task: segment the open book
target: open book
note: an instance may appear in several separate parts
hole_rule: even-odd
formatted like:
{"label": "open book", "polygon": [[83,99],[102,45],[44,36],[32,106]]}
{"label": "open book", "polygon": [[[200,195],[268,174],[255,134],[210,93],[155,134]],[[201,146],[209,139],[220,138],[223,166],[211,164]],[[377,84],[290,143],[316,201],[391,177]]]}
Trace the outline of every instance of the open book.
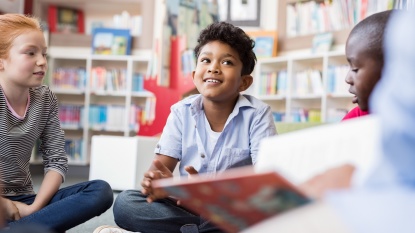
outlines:
{"label": "open book", "polygon": [[211,220],[215,224],[227,232],[238,232],[269,217],[299,206],[307,203],[311,200],[284,178],[275,172],[256,173],[252,167],[244,167],[229,170],[225,172],[216,174],[216,176],[202,174],[194,178],[177,180],[173,178],[158,180],[153,182],[153,187],[162,189],[174,197],[180,200],[181,205],[195,213],[200,214],[203,218]]}
{"label": "open book", "polygon": [[194,178],[178,180],[174,179],[157,180],[153,184],[154,188],[161,188],[171,195],[181,200],[181,205],[209,220],[228,232],[237,232],[249,228],[253,225],[272,216],[308,203],[310,199],[297,189],[297,185],[329,169],[346,163],[354,165],[356,169],[354,180],[354,185],[362,184],[376,161],[378,149],[378,119],[373,117],[364,117],[340,123],[315,127],[264,139],[261,144],[257,163],[254,168],[250,167],[233,169],[212,176],[202,174]]}

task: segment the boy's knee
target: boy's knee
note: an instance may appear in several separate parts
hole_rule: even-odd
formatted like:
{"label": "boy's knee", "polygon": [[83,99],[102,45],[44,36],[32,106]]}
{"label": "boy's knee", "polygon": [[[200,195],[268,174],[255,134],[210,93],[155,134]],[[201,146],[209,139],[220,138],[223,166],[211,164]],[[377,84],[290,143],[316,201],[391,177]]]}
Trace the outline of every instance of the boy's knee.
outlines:
{"label": "boy's knee", "polygon": [[131,190],[125,190],[118,194],[115,200],[114,205],[114,213],[118,208],[123,209],[127,208],[132,205],[132,202],[131,197],[132,193]]}

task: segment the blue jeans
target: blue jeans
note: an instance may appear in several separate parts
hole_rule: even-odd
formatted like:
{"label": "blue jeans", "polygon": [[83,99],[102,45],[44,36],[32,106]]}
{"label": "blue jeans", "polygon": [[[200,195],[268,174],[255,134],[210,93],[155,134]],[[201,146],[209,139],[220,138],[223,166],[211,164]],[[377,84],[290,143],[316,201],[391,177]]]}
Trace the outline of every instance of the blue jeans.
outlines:
{"label": "blue jeans", "polygon": [[[113,200],[113,193],[111,187],[107,182],[100,180],[95,180],[77,184],[60,189],[51,199],[47,206],[36,212],[19,220],[7,223],[12,230],[14,226],[35,225],[43,226],[57,232],[63,232],[85,222],[90,219],[101,214],[111,207]],[[35,194],[31,195],[25,195],[5,197],[13,201],[17,201],[32,205],[36,196]]]}
{"label": "blue jeans", "polygon": [[[115,222],[120,227],[130,231],[137,231],[145,233],[187,232],[185,233],[196,232],[222,232],[216,227],[199,216],[190,212],[184,208],[176,205],[171,199],[164,199],[149,203],[146,200],[146,196],[139,191],[135,190],[127,190],[120,193],[115,200],[113,208]],[[192,231],[183,230],[183,226],[185,228],[189,226],[194,226]]]}

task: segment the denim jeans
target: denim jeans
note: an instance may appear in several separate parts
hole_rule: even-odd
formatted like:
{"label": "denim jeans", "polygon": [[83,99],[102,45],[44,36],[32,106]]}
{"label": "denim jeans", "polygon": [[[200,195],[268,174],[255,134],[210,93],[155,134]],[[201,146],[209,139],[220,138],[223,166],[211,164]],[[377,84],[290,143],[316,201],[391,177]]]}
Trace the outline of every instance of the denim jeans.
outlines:
{"label": "denim jeans", "polygon": [[204,233],[223,232],[207,221],[197,215],[190,212],[184,208],[176,205],[177,204],[169,199],[164,199],[149,203],[146,200],[146,196],[139,191],[135,190],[127,190],[120,193],[115,200],[113,208],[115,222],[120,227],[130,231],[138,231],[144,233],[155,233],[180,232],[182,227],[189,229],[188,226],[195,225],[195,230],[191,231],[182,231],[183,232],[199,232]]}
{"label": "denim jeans", "polygon": [[[81,183],[60,189],[51,199],[47,206],[36,212],[19,220],[7,223],[12,230],[14,226],[35,225],[43,226],[57,232],[63,232],[80,224],[96,216],[98,216],[110,208],[113,202],[113,193],[111,187],[107,182],[100,180],[94,180]],[[31,195],[25,195],[5,197],[13,201],[17,201],[32,205],[36,196],[35,194]]]}

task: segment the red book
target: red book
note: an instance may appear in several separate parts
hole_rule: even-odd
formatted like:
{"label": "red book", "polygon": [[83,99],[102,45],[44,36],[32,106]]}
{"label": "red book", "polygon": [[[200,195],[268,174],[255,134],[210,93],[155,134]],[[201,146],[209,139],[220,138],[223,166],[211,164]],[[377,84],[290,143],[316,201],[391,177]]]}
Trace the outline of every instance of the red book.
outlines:
{"label": "red book", "polygon": [[176,178],[157,180],[153,182],[153,188],[157,189],[161,189],[173,197],[180,200],[180,204],[191,211],[198,214],[202,217],[209,220],[227,232],[238,232],[247,228],[267,218],[308,203],[310,199],[282,176],[273,171],[258,173],[254,171],[252,167],[232,169],[215,175],[209,175],[201,174],[193,178],[177,180]]}
{"label": "red book", "polygon": [[48,20],[49,28],[50,32],[54,32],[77,33],[84,33],[85,26],[84,25],[84,15],[83,11],[76,9],[66,7],[62,7],[53,5],[49,5],[48,10]]}

